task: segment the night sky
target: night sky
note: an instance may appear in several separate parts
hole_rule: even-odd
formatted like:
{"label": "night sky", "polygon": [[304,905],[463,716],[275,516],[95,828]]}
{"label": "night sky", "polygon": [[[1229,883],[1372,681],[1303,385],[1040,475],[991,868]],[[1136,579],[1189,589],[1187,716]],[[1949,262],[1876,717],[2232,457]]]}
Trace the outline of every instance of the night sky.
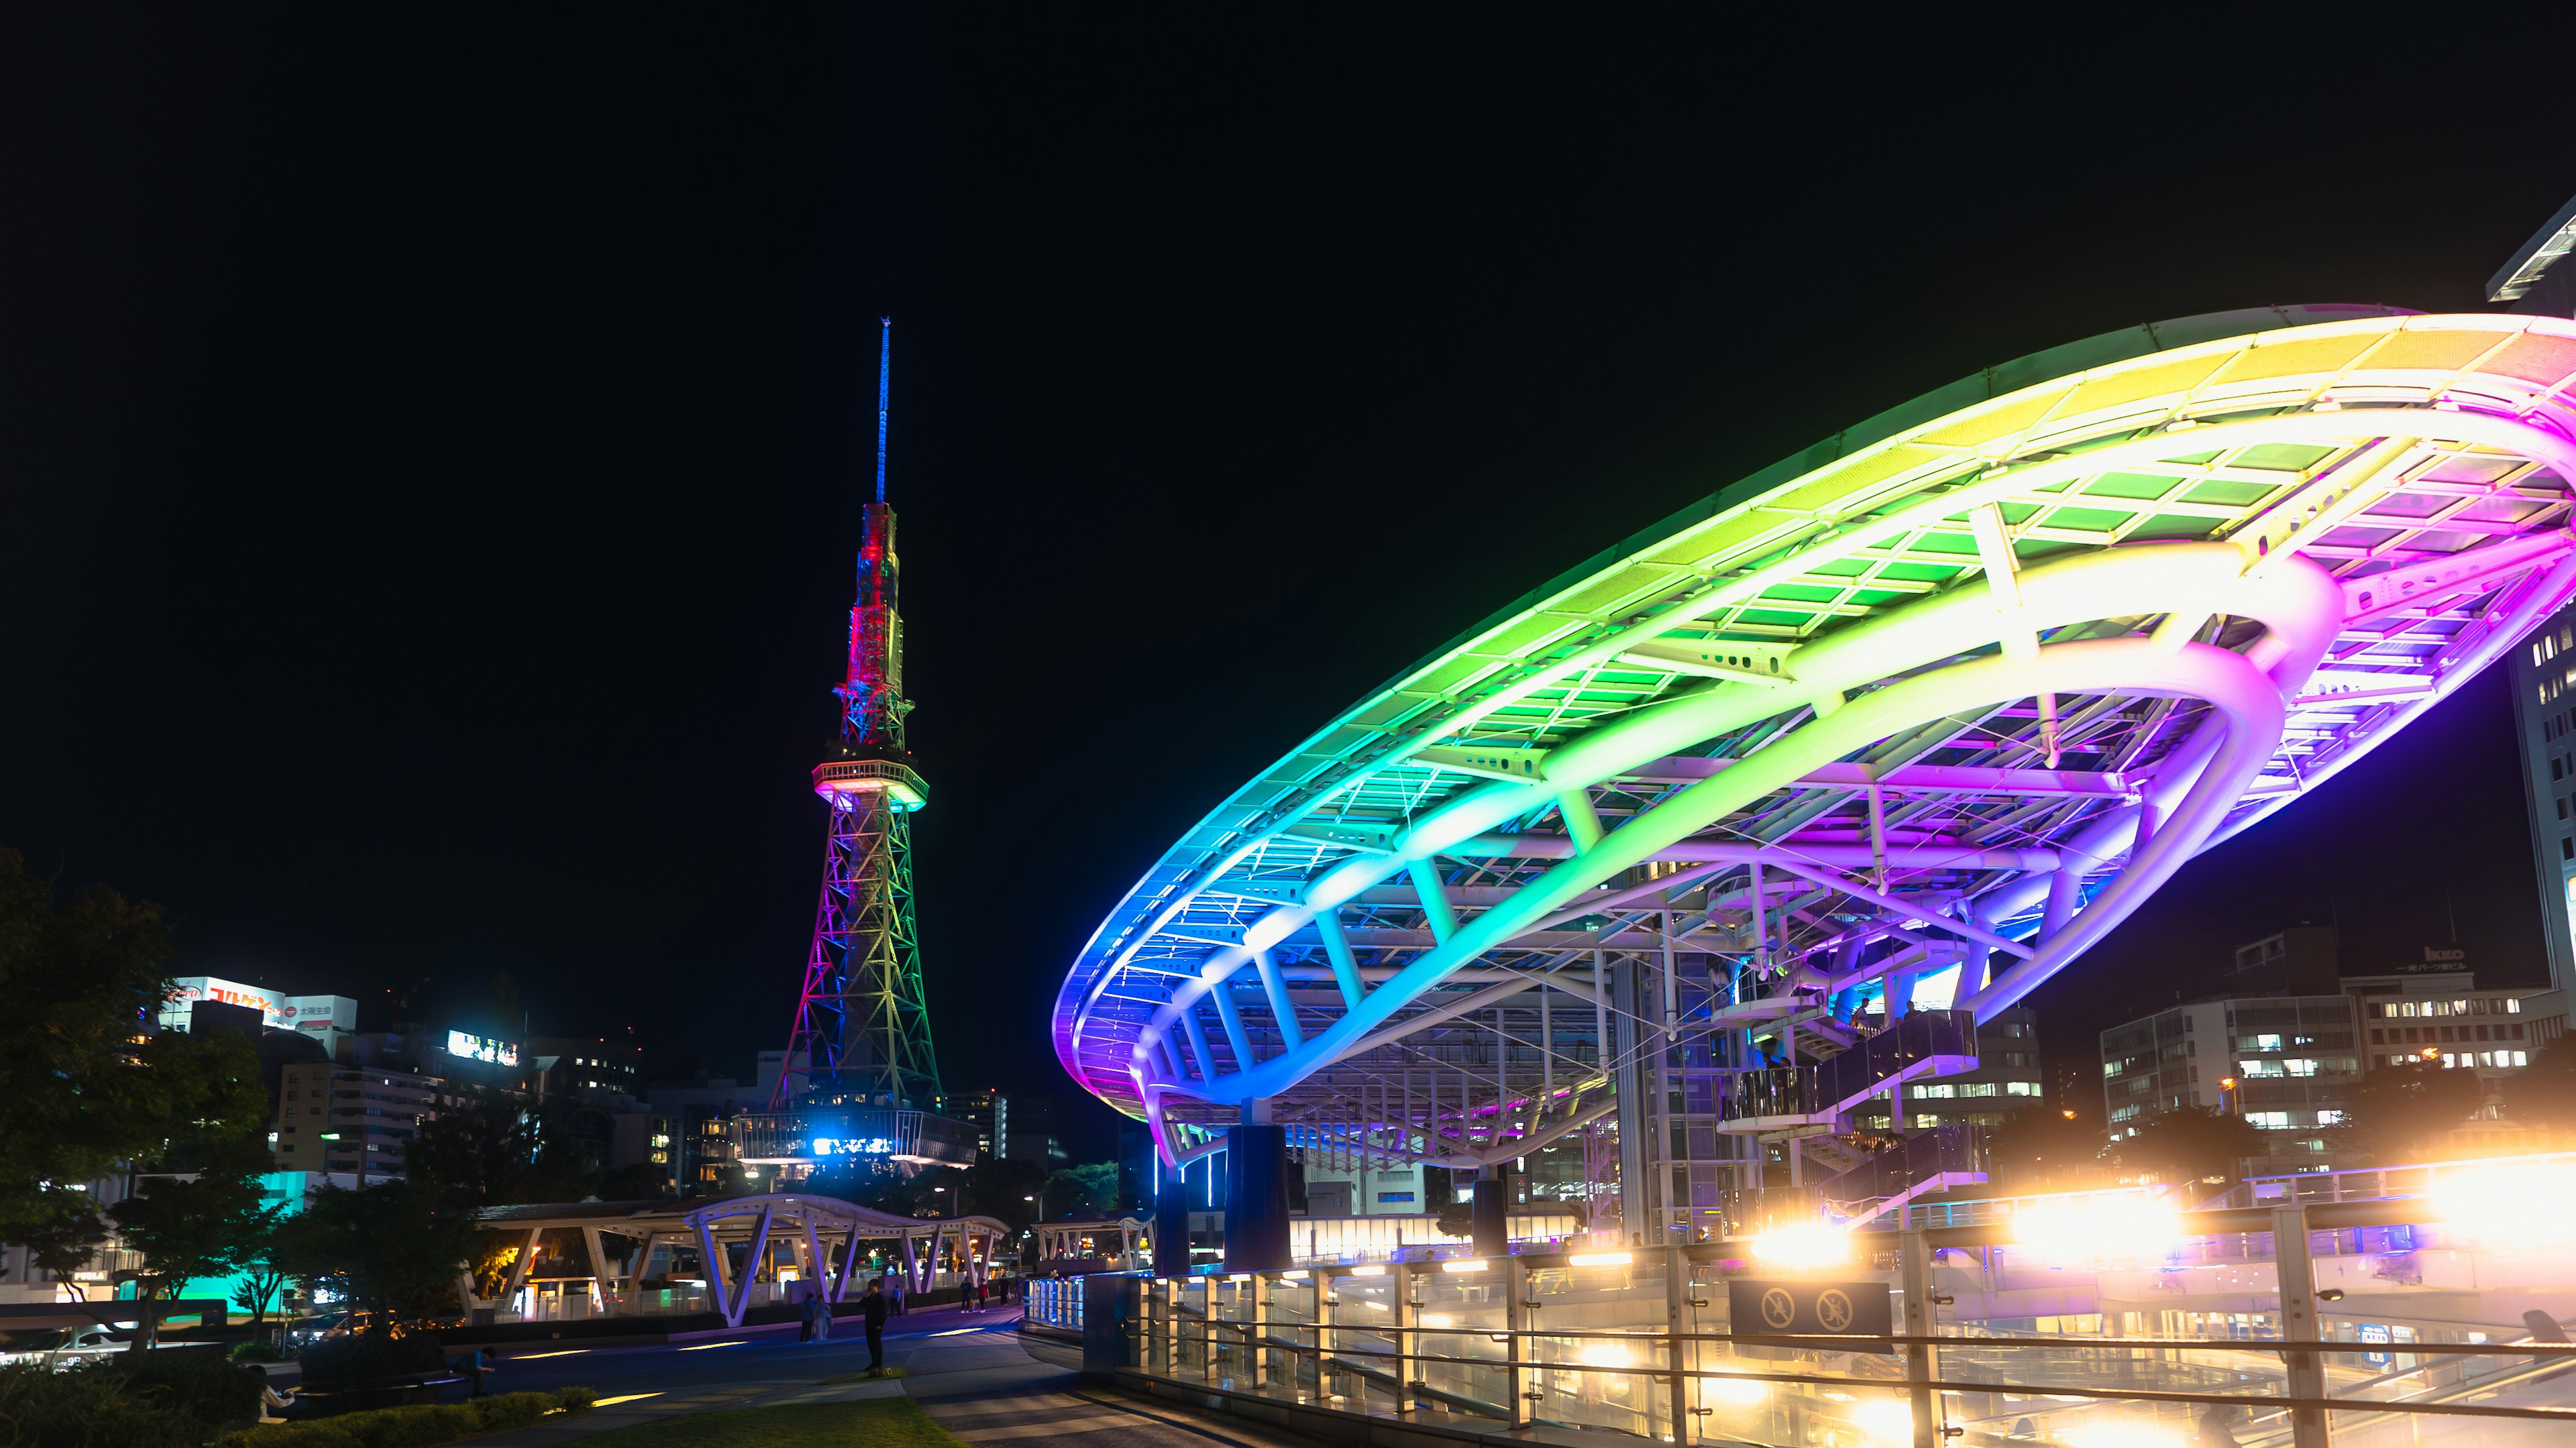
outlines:
{"label": "night sky", "polygon": [[[900,512],[913,742],[933,791],[916,836],[935,1029],[948,1082],[1067,1092],[1044,1029],[1055,982],[1109,905],[1183,828],[1344,704],[1514,596],[1624,535],[1851,422],[1990,363],[2137,321],[2284,301],[2480,309],[2483,280],[2576,186],[2563,135],[2564,98],[2546,86],[2480,86],[2473,128],[2433,123],[2386,87],[2385,34],[2319,53],[2311,14],[2278,36],[2068,37],[2063,53],[2007,53],[1989,36],[1754,29],[1603,28],[1482,9],[1128,18],[1076,10],[469,11],[359,7],[124,15],[60,6],[0,22],[9,214],[0,297],[0,838],[68,887],[102,880],[169,908],[181,968],[491,1023],[502,971],[538,1033],[636,1033],[660,1069],[735,1071],[784,1038],[813,911],[823,816],[805,781],[828,739],[871,440],[876,317],[896,317],[892,498]],[[2203,860],[2039,999],[2052,1055],[2079,1060],[2120,1013],[2207,987],[2234,943],[2302,919],[2338,920],[2367,962],[2459,937],[2484,980],[2540,980],[2538,925],[2504,685],[2485,679],[2290,814]],[[2453,43],[2417,20],[2410,65]],[[2463,60],[2498,60],[2485,31],[2455,37]]]}

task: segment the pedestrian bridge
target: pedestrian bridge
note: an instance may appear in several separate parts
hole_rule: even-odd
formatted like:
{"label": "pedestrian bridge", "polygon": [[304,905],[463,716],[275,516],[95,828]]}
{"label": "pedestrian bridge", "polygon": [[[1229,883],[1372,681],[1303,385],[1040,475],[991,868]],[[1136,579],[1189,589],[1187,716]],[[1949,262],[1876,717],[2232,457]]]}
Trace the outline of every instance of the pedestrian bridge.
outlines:
{"label": "pedestrian bridge", "polygon": [[[953,1285],[972,1262],[994,1260],[1012,1229],[996,1218],[972,1215],[937,1219],[899,1216],[826,1195],[790,1191],[712,1200],[538,1204],[485,1208],[479,1214],[480,1229],[517,1238],[500,1294],[482,1298],[473,1271],[460,1273],[459,1294],[471,1314],[484,1321],[578,1320],[599,1316],[671,1316],[714,1310],[735,1328],[754,1305],[801,1300],[817,1282],[830,1302],[845,1301],[854,1280],[878,1271],[908,1282],[915,1293]],[[544,1253],[548,1232],[578,1231],[583,1257]]]}

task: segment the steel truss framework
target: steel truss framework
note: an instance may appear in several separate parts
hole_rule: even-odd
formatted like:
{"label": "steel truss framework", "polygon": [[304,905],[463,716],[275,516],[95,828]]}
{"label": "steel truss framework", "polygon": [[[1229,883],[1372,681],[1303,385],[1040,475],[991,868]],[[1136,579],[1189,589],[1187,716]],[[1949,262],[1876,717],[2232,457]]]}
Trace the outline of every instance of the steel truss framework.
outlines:
{"label": "steel truss framework", "polygon": [[2078,958],[2190,858],[2315,788],[2463,682],[2576,592],[2567,482],[2576,475],[2576,324],[2553,318],[2315,307],[2218,314],[2094,338],[1998,368],[1889,412],[1711,498],[1536,592],[1352,707],[1211,813],[1119,902],[1067,975],[1053,1021],[1063,1066],[1109,1104],[1151,1122],[1167,1160],[1187,1159],[1254,1101],[1330,1159],[1480,1165],[1524,1155],[1611,1112],[1621,1071],[1766,1029],[1793,1054],[1837,1050],[1858,1036],[1833,1001],[1958,965],[1957,1004],[1989,1019]]}

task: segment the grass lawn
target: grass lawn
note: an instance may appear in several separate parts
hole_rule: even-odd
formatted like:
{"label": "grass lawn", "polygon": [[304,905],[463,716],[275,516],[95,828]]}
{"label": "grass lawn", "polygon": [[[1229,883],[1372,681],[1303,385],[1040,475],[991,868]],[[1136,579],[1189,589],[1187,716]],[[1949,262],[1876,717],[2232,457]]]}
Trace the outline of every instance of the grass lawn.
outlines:
{"label": "grass lawn", "polygon": [[864,1371],[838,1375],[819,1380],[817,1386],[844,1385],[854,1383],[908,1377],[908,1366],[889,1366],[878,1373],[871,1374]]}
{"label": "grass lawn", "polygon": [[609,1448],[963,1448],[959,1441],[940,1428],[907,1397],[883,1397],[844,1403],[787,1405],[699,1414],[617,1430],[585,1440]]}

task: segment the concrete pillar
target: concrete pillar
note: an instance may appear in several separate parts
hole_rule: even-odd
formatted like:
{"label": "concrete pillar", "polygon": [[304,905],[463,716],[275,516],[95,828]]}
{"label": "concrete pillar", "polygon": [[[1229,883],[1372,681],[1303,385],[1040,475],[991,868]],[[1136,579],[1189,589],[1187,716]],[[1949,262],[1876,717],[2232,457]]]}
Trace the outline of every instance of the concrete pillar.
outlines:
{"label": "concrete pillar", "polygon": [[1284,1271],[1294,1266],[1288,1203],[1286,1130],[1281,1126],[1248,1122],[1228,1130],[1224,1261],[1227,1272]]}
{"label": "concrete pillar", "polygon": [[1485,1166],[1473,1184],[1474,1195],[1471,1204],[1471,1249],[1476,1256],[1490,1258],[1508,1256],[1508,1216],[1511,1187],[1508,1163]]}
{"label": "concrete pillar", "polygon": [[1155,1274],[1159,1277],[1183,1277],[1189,1273],[1189,1190],[1185,1175],[1176,1171],[1160,1182],[1156,1198],[1152,1240]]}

